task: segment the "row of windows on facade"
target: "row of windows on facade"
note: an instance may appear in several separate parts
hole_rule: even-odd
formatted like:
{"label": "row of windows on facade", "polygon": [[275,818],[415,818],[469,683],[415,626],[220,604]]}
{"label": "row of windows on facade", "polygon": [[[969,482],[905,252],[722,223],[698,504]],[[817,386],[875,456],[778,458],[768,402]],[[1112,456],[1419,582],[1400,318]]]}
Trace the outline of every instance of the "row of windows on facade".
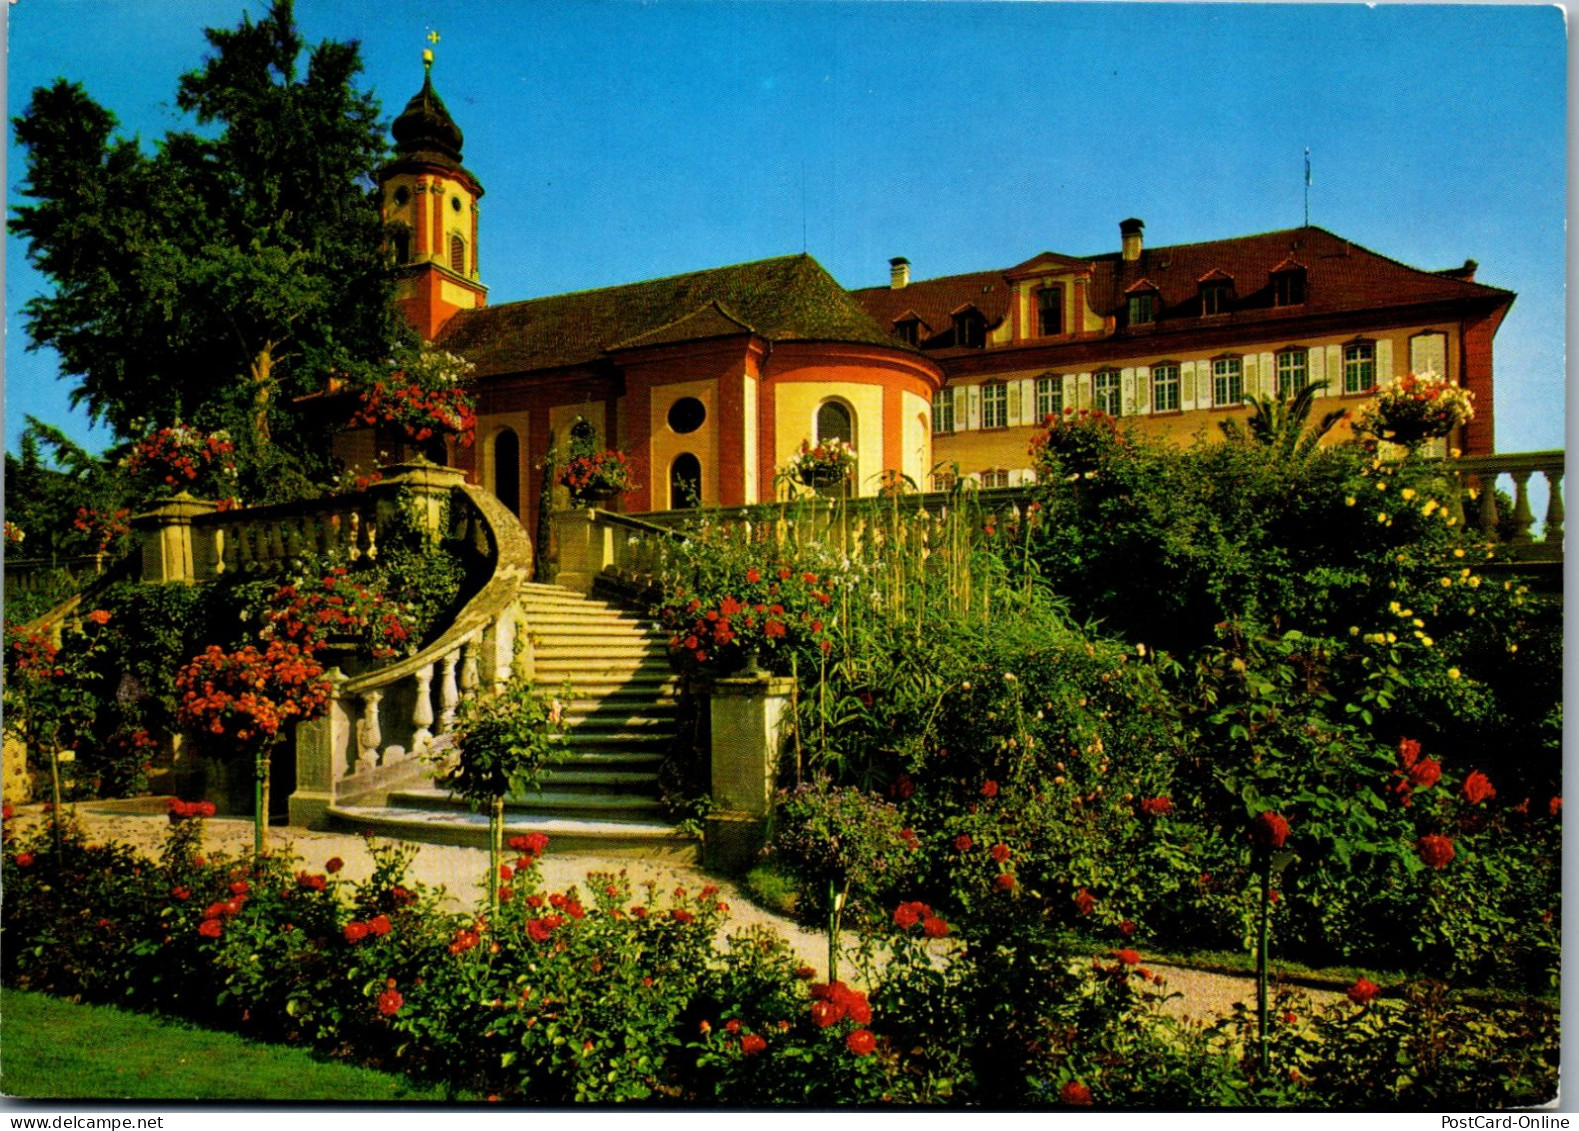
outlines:
{"label": "row of windows on facade", "polygon": [[[1232,356],[1210,360],[1210,407],[1236,406],[1244,402],[1242,357]],[[1363,394],[1375,386],[1376,372],[1374,342],[1358,342],[1343,346],[1343,394]],[[1309,384],[1309,350],[1291,349],[1276,354],[1276,396],[1281,399],[1290,398]],[[1150,375],[1152,412],[1180,411],[1180,364],[1171,362],[1152,365]],[[1092,409],[1114,416],[1123,415],[1121,370],[1107,369],[1093,373]],[[988,382],[981,384],[981,429],[1009,427],[1008,385],[1002,382]],[[1053,373],[1035,379],[1035,421],[1065,411],[1064,379]],[[956,432],[956,387],[945,388],[933,399],[933,432]]]}
{"label": "row of windows on facade", "polygon": [[[1050,284],[1037,290],[1037,335],[1044,337],[1060,336],[1066,332],[1064,317],[1064,287]],[[1199,315],[1205,317],[1228,315],[1235,306],[1234,288],[1231,279],[1214,279],[1200,283],[1199,291]],[[1144,286],[1125,297],[1126,324],[1130,326],[1146,325],[1156,322],[1161,309],[1160,294],[1152,286]],[[1288,270],[1273,274],[1271,284],[1272,304],[1278,307],[1300,305],[1307,301],[1304,270]],[[954,346],[982,349],[986,340],[986,321],[979,311],[968,310],[953,314]],[[895,334],[909,345],[919,344],[920,322],[913,317],[895,323]]]}

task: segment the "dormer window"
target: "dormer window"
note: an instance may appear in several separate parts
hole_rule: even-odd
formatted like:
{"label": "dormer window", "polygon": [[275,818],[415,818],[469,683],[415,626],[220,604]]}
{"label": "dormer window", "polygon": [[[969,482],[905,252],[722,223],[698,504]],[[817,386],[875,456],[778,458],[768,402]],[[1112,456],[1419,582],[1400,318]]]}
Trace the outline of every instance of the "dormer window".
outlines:
{"label": "dormer window", "polygon": [[985,319],[979,311],[970,308],[953,315],[955,345],[970,348],[981,348],[985,347],[986,327]]}
{"label": "dormer window", "polygon": [[1305,303],[1306,272],[1302,265],[1291,264],[1286,266],[1280,266],[1271,276],[1274,306],[1281,307]]}
{"label": "dormer window", "polygon": [[1037,291],[1037,314],[1039,335],[1045,337],[1064,334],[1063,315],[1063,287],[1049,284]]}
{"label": "dormer window", "polygon": [[1203,316],[1214,316],[1229,313],[1231,290],[1231,284],[1225,281],[1216,280],[1201,284],[1200,291]]}
{"label": "dormer window", "polygon": [[1147,325],[1155,322],[1156,294],[1150,290],[1133,294],[1128,297],[1127,318],[1129,326]]}
{"label": "dormer window", "polygon": [[894,325],[894,332],[896,337],[905,344],[916,346],[919,341],[919,321],[913,318],[898,321]]}

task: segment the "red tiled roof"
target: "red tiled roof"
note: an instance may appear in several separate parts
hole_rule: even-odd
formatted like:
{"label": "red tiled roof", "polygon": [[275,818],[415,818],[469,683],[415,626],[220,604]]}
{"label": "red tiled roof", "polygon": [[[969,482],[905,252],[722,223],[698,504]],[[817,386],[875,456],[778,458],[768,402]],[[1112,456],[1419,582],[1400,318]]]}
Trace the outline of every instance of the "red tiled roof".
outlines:
{"label": "red tiled roof", "polygon": [[935,335],[952,334],[952,314],[970,305],[984,316],[989,328],[999,325],[1008,312],[1011,289],[1002,271],[986,271],[939,278],[911,284],[903,288],[879,287],[851,291],[851,295],[882,328],[891,329],[895,322],[910,313],[918,316]]}
{"label": "red tiled roof", "polygon": [[[973,302],[994,326],[1007,314],[1012,276],[1034,273],[1034,268],[1085,267],[1091,275],[1087,301],[1098,315],[1119,315],[1127,293],[1148,282],[1160,295],[1153,328],[1185,329],[1194,324],[1221,326],[1223,317],[1201,318],[1200,284],[1211,281],[1233,282],[1230,318],[1236,324],[1287,317],[1359,312],[1460,300],[1512,301],[1512,292],[1465,280],[1462,269],[1429,272],[1404,265],[1320,228],[1308,227],[1192,244],[1145,248],[1137,261],[1124,261],[1119,251],[1082,259],[1043,253],[1007,271],[988,271],[913,282],[903,289],[867,288],[850,292],[880,326],[889,327],[897,316],[912,309],[934,328],[932,338],[921,345],[939,350],[953,347],[949,312]],[[1305,301],[1297,306],[1274,308],[1271,281],[1274,272],[1299,267],[1306,271]],[[1121,318],[1117,335],[1126,333]]]}
{"label": "red tiled roof", "polygon": [[723,334],[752,332],[770,341],[830,341],[872,344],[908,351],[886,325],[880,327],[814,259],[802,254],[588,291],[576,292],[458,312],[442,329],[436,343],[471,360],[479,377],[582,365],[599,360],[611,349],[713,338]]}

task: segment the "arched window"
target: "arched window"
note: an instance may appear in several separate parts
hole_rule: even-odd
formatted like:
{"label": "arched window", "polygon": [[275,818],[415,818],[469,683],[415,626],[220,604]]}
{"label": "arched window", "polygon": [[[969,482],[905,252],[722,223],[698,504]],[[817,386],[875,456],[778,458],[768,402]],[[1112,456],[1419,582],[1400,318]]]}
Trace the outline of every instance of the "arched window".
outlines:
{"label": "arched window", "polygon": [[670,478],[671,488],[670,509],[686,509],[700,506],[702,493],[701,466],[697,457],[690,453],[683,453],[676,457],[671,466]]}
{"label": "arched window", "polygon": [[459,235],[451,235],[450,240],[450,261],[449,266],[453,272],[465,274],[465,242]]}
{"label": "arched window", "polygon": [[816,419],[816,439],[819,444],[831,440],[840,440],[854,448],[854,430],[852,417],[849,409],[839,402],[830,400],[823,403],[819,406]]}
{"label": "arched window", "polygon": [[520,505],[520,450],[519,439],[513,430],[504,427],[496,436],[493,443],[493,463],[492,472],[495,496],[511,513],[519,515]]}

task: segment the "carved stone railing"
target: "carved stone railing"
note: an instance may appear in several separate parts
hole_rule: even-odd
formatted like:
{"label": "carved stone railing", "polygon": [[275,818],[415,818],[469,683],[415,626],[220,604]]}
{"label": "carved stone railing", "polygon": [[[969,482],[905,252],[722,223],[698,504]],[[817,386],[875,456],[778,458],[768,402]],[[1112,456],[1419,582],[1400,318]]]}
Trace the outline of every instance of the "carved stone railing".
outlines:
{"label": "carved stone railing", "polygon": [[413,656],[349,679],[332,672],[333,690],[325,715],[296,729],[297,783],[289,802],[292,825],[325,828],[335,805],[380,804],[391,790],[431,774],[427,756],[442,748],[461,702],[477,693],[500,689],[514,677],[530,677],[528,655],[515,645],[525,639],[525,617],[517,602],[521,585],[532,577],[531,544],[513,515],[491,494],[476,486],[455,484],[449,516],[453,532],[482,549],[490,568],[488,580],[441,635]]}
{"label": "carved stone railing", "polygon": [[655,581],[665,542],[684,541],[688,531],[699,525],[735,527],[748,541],[772,548],[777,556],[804,545],[836,548],[848,557],[895,538],[916,540],[924,550],[942,543],[949,516],[967,510],[981,525],[1023,519],[1034,499],[1031,489],[1014,487],[847,499],[817,498],[737,507],[653,512],[629,516],[593,509],[565,512],[555,516],[559,561],[558,583],[588,593],[597,582],[613,582],[628,589],[640,589]]}
{"label": "carved stone railing", "polygon": [[[1508,545],[1517,561],[1562,561],[1565,513],[1562,491],[1564,456],[1563,450],[1468,457],[1446,461],[1444,465],[1462,487],[1452,512],[1470,528],[1480,531],[1486,538]],[[1548,493],[1539,537],[1535,537],[1530,485],[1533,475],[1542,476]],[[1496,493],[1505,484],[1511,486],[1512,514],[1501,514]]]}

